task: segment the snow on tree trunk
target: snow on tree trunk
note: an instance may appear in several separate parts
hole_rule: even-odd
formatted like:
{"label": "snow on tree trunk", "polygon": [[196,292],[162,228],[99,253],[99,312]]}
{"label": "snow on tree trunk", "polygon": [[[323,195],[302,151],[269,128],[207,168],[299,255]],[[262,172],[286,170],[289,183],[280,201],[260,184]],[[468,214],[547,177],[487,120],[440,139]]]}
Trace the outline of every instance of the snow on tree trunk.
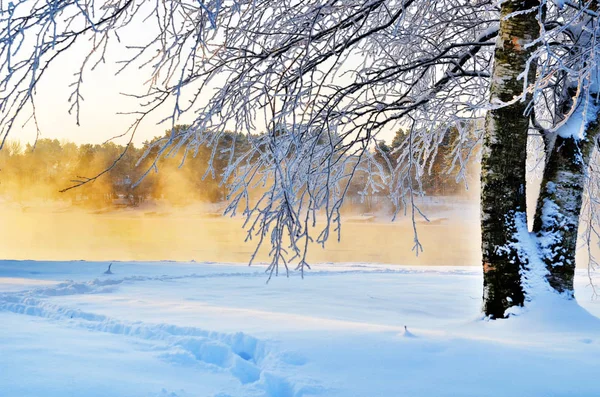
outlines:
{"label": "snow on tree trunk", "polygon": [[[597,111],[590,109],[594,120],[590,122],[585,121],[586,117],[581,117],[582,111],[575,113],[566,125],[559,129],[558,135],[547,156],[542,185],[538,199],[537,207],[533,230],[536,234],[542,259],[546,266],[547,272],[546,278],[553,289],[569,298],[574,298],[573,280],[575,269],[575,259],[579,220],[587,169],[596,137],[600,129],[597,119]],[[585,135],[579,137],[575,134],[564,131],[575,128],[579,129],[578,125],[582,126]]]}
{"label": "snow on tree trunk", "polygon": [[513,103],[490,110],[487,114],[482,158],[481,195],[482,258],[484,274],[483,310],[485,314],[493,318],[504,318],[506,309],[512,306],[524,304],[524,292],[521,284],[520,271],[526,263],[526,258],[521,257],[516,243],[517,223],[526,214],[526,194],[525,190],[526,152],[529,118],[526,114],[527,101],[515,98],[523,97],[524,78],[532,82],[536,73],[533,66],[525,73],[532,50],[525,45],[539,36],[538,10],[540,3],[534,0],[518,1],[511,0],[502,3],[500,30],[494,54],[494,66],[490,101],[493,106],[509,102]]}
{"label": "snow on tree trunk", "polygon": [[575,259],[580,215],[585,184],[590,160],[600,128],[598,116],[598,78],[598,67],[595,59],[596,45],[598,1],[594,0],[585,5],[592,14],[584,14],[580,24],[571,23],[576,40],[570,53],[580,60],[574,63],[577,73],[572,71],[563,90],[562,100],[557,109],[557,115],[562,121],[555,134],[546,135],[546,161],[542,183],[538,200],[533,230],[536,235],[541,258],[546,268],[546,278],[550,286],[556,291],[569,299],[574,298],[574,289],[573,282],[576,264]]}

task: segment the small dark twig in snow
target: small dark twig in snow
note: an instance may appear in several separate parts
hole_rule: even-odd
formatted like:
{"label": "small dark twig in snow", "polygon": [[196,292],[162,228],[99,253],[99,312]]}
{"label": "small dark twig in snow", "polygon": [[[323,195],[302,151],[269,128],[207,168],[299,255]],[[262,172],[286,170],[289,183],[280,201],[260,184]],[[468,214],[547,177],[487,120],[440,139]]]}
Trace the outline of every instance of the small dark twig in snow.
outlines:
{"label": "small dark twig in snow", "polygon": [[405,337],[412,338],[416,338],[416,335],[415,335],[408,330],[406,324],[404,327],[404,331],[403,336]]}

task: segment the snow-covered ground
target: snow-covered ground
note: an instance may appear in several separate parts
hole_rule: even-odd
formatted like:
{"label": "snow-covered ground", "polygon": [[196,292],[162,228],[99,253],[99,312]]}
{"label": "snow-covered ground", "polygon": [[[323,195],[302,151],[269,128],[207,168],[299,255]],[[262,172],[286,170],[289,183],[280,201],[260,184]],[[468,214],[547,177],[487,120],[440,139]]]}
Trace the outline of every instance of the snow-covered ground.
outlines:
{"label": "snow-covered ground", "polygon": [[586,272],[577,275],[578,303],[544,302],[545,306],[531,304],[529,310],[506,321],[484,321],[479,313],[482,277],[479,267],[408,267],[352,264],[316,266],[303,281],[297,274],[273,279],[268,285],[262,267],[201,263],[113,263],[111,276],[104,274],[108,263],[0,261],[0,396],[86,396],[269,396],[276,397],[325,396],[339,397],[440,396],[600,396],[600,301],[593,300]]}

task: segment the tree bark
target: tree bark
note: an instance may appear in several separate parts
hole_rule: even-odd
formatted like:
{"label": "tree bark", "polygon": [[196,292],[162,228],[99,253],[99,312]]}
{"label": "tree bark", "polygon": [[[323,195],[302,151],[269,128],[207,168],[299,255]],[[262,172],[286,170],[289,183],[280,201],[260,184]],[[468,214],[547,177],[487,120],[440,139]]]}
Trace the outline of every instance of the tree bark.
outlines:
{"label": "tree bark", "polygon": [[571,300],[574,296],[574,287],[573,282],[576,264],[575,259],[577,245],[578,229],[587,169],[595,144],[595,140],[600,130],[597,116],[595,121],[589,123],[585,128],[584,138],[558,136],[547,154],[547,158],[540,193],[538,200],[533,230],[536,234],[541,256],[548,272],[546,277],[551,287]]}
{"label": "tree bark", "polygon": [[[526,151],[529,118],[526,113],[528,101],[519,100],[512,104],[491,110],[487,113],[482,158],[481,195],[482,258],[484,275],[483,312],[491,318],[504,318],[506,309],[515,305],[524,305],[524,296],[520,273],[528,261],[520,253],[516,240],[519,222],[526,220]],[[539,0],[510,0],[502,3],[500,29],[494,55],[494,66],[490,101],[492,105],[510,102],[523,94],[524,80],[518,77],[524,73],[533,48],[525,48],[526,44],[539,37],[538,8],[540,4]],[[529,82],[534,81],[535,69],[533,63],[526,76]]]}
{"label": "tree bark", "polygon": [[[533,228],[537,238],[541,258],[546,267],[547,273],[546,277],[549,284],[554,290],[569,299],[574,299],[574,287],[573,282],[576,264],[575,259],[581,209],[589,163],[600,129],[598,114],[598,92],[590,92],[589,88],[598,84],[586,84],[574,79],[564,88],[562,101],[557,110],[559,117],[563,118],[570,114],[570,119],[554,136],[546,137],[546,159],[543,178],[537,205]],[[596,16],[589,16],[587,24],[589,32],[579,35],[572,51],[578,51],[579,55],[595,44],[590,32],[596,31]],[[598,11],[598,0],[593,0],[586,5],[588,10]],[[578,107],[572,112],[573,100],[581,89],[582,93],[577,99]],[[596,80],[598,76],[591,76],[592,80]],[[578,133],[583,129],[583,135]]]}

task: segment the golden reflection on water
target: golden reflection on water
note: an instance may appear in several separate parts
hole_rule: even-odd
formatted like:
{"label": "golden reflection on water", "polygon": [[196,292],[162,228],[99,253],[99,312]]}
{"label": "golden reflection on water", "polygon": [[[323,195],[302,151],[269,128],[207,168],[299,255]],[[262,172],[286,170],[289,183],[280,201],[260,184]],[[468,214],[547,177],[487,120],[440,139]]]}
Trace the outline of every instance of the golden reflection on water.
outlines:
{"label": "golden reflection on water", "polygon": [[[148,212],[123,210],[104,213],[76,210],[8,209],[0,213],[2,224],[0,231],[0,257],[4,259],[61,260],[120,260],[153,261],[158,260],[232,262],[248,262],[256,243],[252,241],[244,243],[246,235],[241,219],[210,217],[197,211]],[[338,243],[333,235],[325,249],[315,244],[310,248],[309,259],[310,263],[337,262],[369,262],[412,265],[478,265],[480,240],[476,217],[434,218],[431,223],[419,222],[418,233],[425,250],[417,257],[412,249],[414,242],[410,218],[404,217],[393,223],[387,221],[368,223],[355,223],[350,219],[342,224],[342,240]],[[268,246],[259,252],[257,261],[267,261]]]}

